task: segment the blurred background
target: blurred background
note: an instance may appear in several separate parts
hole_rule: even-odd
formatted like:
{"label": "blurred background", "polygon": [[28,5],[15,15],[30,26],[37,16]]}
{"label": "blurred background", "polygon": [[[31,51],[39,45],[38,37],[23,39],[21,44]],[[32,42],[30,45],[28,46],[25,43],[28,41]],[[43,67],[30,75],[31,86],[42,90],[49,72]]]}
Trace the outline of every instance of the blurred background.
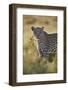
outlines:
{"label": "blurred background", "polygon": [[[49,63],[51,62],[45,62],[45,60],[42,60],[44,59],[40,57],[37,49],[38,44],[34,35],[31,29],[32,26],[37,27],[44,27],[44,32],[45,30],[48,34],[53,33],[57,33],[57,17],[55,16],[43,16],[29,15],[24,15],[23,18],[23,27],[24,25],[23,30],[24,34],[23,37],[24,35],[24,40],[23,41],[24,45],[23,46],[24,50],[23,53],[24,51],[23,59],[24,57],[23,61],[23,65],[24,63],[23,68],[23,74],[35,74],[50,73],[56,73],[57,71],[57,60],[56,56],[54,57],[53,58],[53,62]],[[42,62],[39,62],[40,61]]]}

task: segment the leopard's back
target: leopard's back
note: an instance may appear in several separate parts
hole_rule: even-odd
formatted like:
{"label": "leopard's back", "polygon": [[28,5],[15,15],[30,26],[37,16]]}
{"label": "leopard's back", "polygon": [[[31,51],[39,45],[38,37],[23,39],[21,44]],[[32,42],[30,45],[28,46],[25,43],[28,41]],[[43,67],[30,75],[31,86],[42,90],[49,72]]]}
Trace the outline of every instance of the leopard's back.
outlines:
{"label": "leopard's back", "polygon": [[[48,57],[50,53],[57,53],[57,34],[51,34],[49,35],[48,33],[47,37],[45,34],[44,40],[41,38],[40,37],[39,44],[39,50],[42,57]],[[47,40],[45,42],[45,37]]]}
{"label": "leopard's back", "polygon": [[48,43],[49,41],[48,45],[49,43],[49,48],[48,53],[57,53],[57,34],[49,34],[48,37]]}

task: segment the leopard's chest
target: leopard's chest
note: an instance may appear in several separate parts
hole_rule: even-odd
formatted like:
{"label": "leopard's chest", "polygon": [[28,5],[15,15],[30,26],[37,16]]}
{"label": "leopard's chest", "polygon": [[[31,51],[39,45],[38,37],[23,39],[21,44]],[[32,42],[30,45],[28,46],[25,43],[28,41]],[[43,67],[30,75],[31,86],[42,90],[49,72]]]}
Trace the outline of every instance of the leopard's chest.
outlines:
{"label": "leopard's chest", "polygon": [[39,45],[38,40],[35,36],[34,39],[34,44],[38,53],[39,57],[40,56],[39,49]]}

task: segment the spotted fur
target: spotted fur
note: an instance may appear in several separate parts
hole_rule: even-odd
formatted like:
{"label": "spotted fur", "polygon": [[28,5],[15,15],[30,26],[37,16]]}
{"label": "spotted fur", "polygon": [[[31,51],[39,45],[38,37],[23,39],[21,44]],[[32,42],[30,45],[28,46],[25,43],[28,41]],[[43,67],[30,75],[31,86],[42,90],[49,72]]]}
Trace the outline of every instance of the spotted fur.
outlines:
{"label": "spotted fur", "polygon": [[51,34],[46,33],[48,32],[43,31],[43,26],[42,28],[38,27],[34,28],[36,27],[32,27],[32,30],[38,42],[38,49],[41,57],[45,57],[48,58],[50,54],[56,54],[57,52],[57,33]]}

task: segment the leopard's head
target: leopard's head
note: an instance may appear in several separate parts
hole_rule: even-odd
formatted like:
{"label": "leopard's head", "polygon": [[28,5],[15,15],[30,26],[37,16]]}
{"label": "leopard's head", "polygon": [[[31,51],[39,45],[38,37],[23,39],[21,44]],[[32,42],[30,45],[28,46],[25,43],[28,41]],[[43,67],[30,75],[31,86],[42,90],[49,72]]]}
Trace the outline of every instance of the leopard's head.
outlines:
{"label": "leopard's head", "polygon": [[43,37],[44,35],[44,30],[43,32],[44,27],[36,27],[36,28],[32,26],[32,29],[33,33],[37,39],[39,39]]}

